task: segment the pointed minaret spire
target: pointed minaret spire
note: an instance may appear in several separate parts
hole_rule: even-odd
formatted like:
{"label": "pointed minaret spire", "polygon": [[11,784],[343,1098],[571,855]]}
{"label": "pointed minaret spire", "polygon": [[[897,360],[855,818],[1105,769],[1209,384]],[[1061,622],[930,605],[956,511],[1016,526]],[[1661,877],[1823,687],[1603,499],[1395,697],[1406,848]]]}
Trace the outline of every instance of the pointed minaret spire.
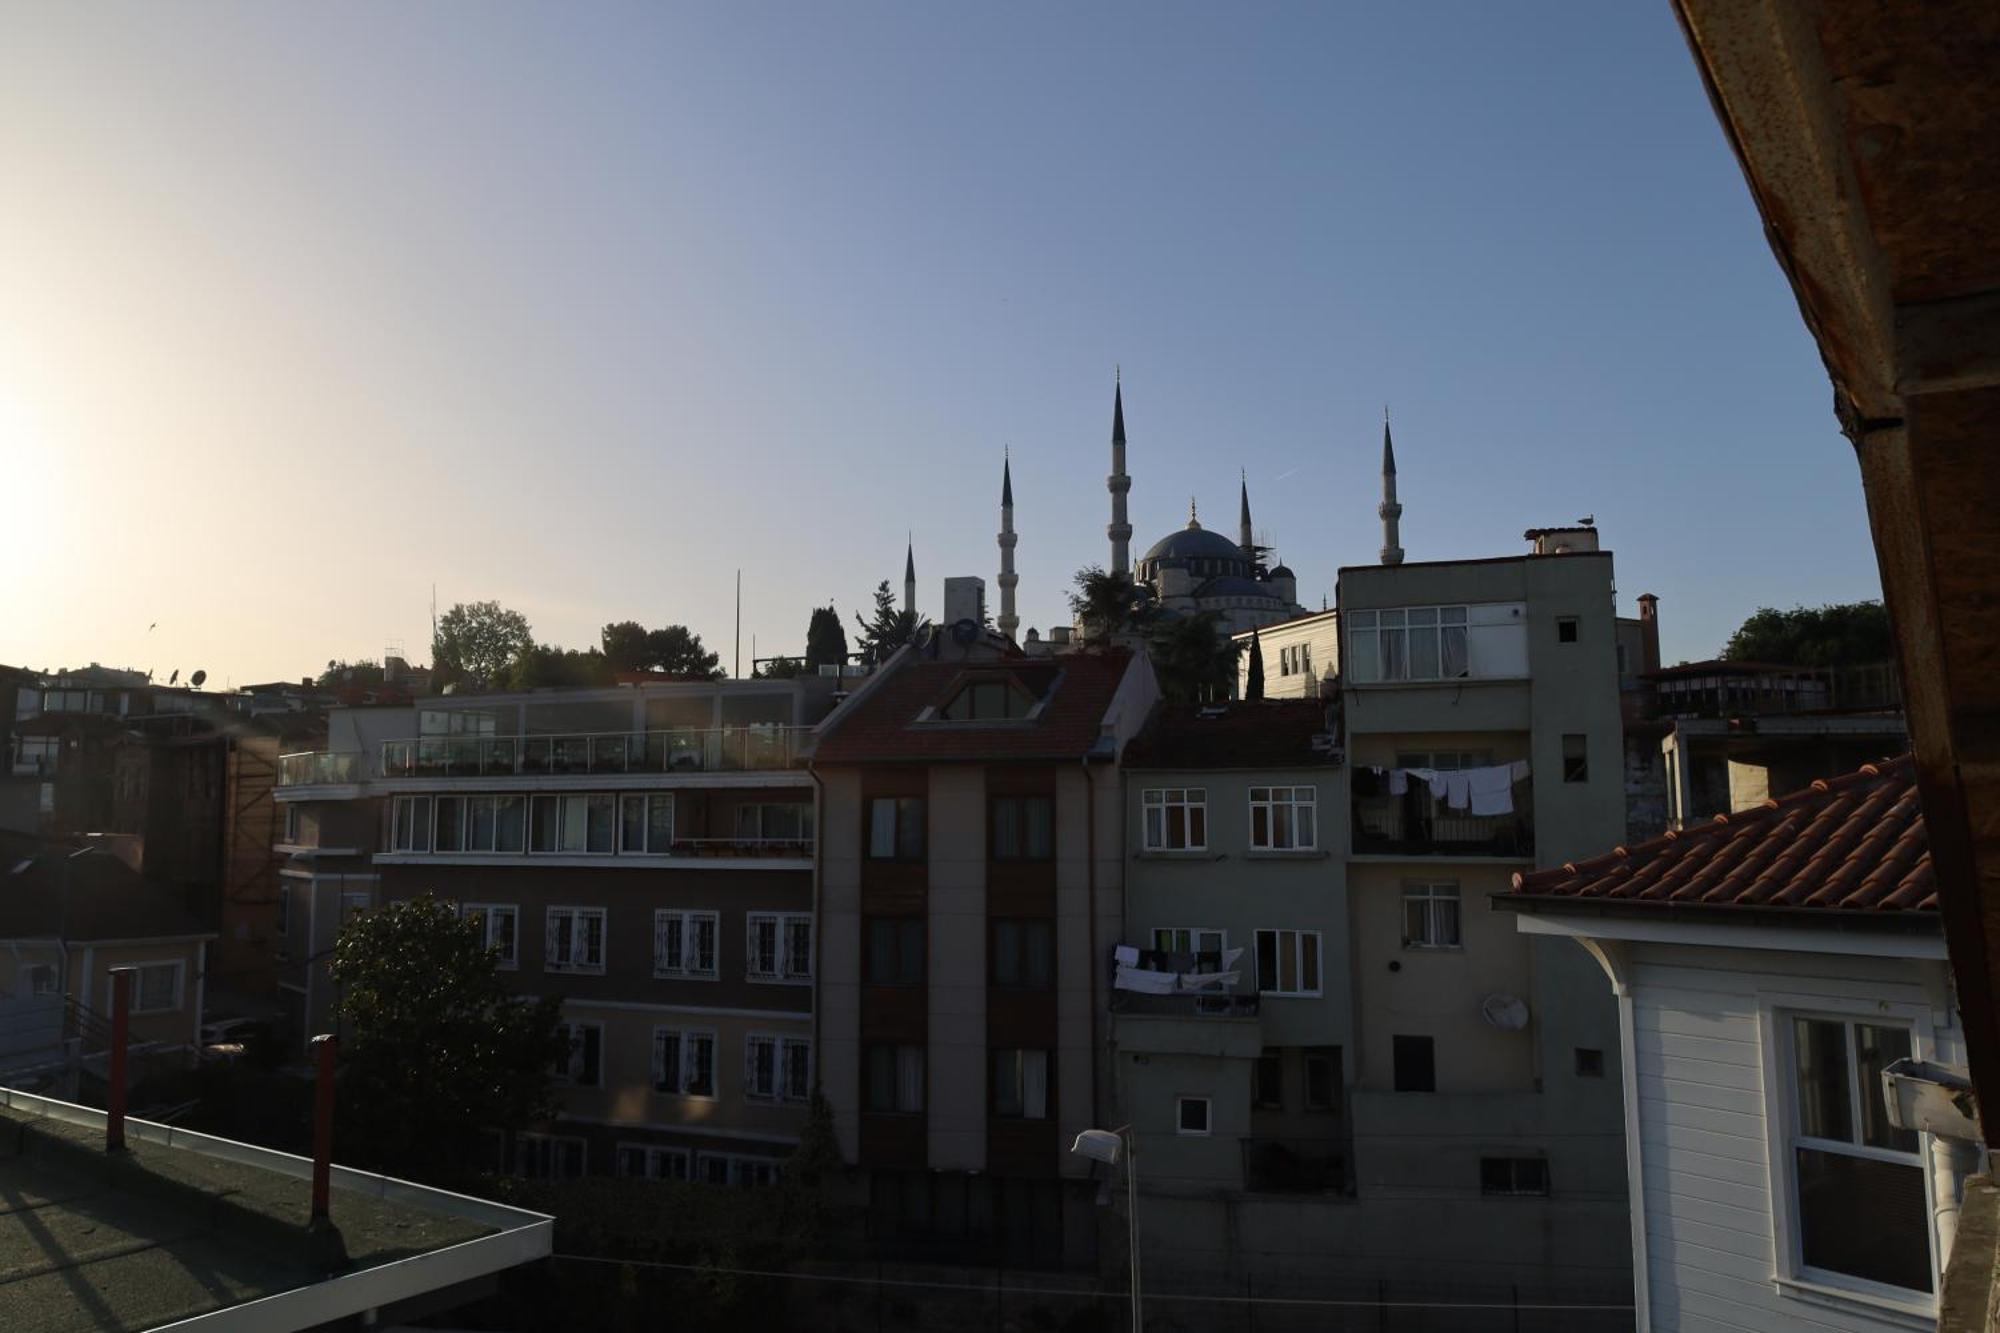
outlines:
{"label": "pointed minaret spire", "polygon": [[1397,498],[1396,468],[1389,422],[1388,408],[1385,404],[1382,469],[1383,499],[1377,510],[1383,525],[1383,545],[1380,552],[1381,563],[1386,566],[1401,565],[1405,553],[1399,543],[1399,520],[1403,509]]}
{"label": "pointed minaret spire", "polygon": [[905,614],[913,614],[915,610],[916,594],[916,580],[913,555],[913,533],[906,546],[906,567],[904,581],[903,610]]}
{"label": "pointed minaret spire", "polygon": [[1254,563],[1256,559],[1256,553],[1250,509],[1247,494],[1247,470],[1240,473],[1241,480],[1239,528],[1239,542],[1245,559]]}
{"label": "pointed minaret spire", "polygon": [[1019,625],[1019,618],[1016,612],[1016,589],[1018,578],[1014,566],[1014,552],[1017,540],[1014,529],[1010,458],[1003,451],[1003,484],[1001,500],[1001,527],[998,537],[1000,556],[1000,572],[997,580],[1000,594],[1000,611],[995,621],[996,628],[1011,641]]}
{"label": "pointed minaret spire", "polygon": [[1122,407],[1122,367],[1116,374],[1114,397],[1114,417],[1111,442],[1112,466],[1106,485],[1111,497],[1111,522],[1106,528],[1111,544],[1111,574],[1130,575],[1129,544],[1133,529],[1128,521],[1127,497],[1132,483],[1125,467],[1126,438]]}

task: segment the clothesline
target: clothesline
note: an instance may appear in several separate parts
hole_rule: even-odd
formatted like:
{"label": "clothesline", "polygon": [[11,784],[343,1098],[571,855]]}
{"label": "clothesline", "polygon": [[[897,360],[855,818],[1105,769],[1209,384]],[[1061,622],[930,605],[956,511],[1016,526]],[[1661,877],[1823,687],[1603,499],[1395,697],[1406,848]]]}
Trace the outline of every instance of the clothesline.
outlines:
{"label": "clothesline", "polygon": [[1428,791],[1433,799],[1451,810],[1466,811],[1475,816],[1505,815],[1514,812],[1513,785],[1528,779],[1531,771],[1527,760],[1517,760],[1510,763],[1454,770],[1369,766],[1367,771],[1389,796],[1405,796],[1414,788]]}
{"label": "clothesline", "polygon": [[[1115,970],[1113,988],[1152,994],[1170,994],[1179,992],[1222,993],[1233,989],[1240,979],[1240,971],[1233,970],[1245,951],[1240,947],[1221,951],[1218,971],[1176,971],[1142,966],[1141,951],[1134,946],[1120,945],[1114,948]],[[1146,951],[1155,955],[1150,961],[1161,961],[1157,951]]]}

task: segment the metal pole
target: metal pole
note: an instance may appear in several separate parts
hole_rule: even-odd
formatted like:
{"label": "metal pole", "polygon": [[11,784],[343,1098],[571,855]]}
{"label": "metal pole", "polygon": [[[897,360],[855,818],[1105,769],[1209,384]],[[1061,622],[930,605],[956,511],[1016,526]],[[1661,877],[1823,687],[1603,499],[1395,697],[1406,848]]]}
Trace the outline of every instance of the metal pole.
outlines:
{"label": "metal pole", "polygon": [[1136,1130],[1128,1129],[1126,1133],[1127,1153],[1128,1208],[1132,1333],[1144,1333],[1141,1297],[1140,1229],[1137,1215],[1136,1152]]}
{"label": "metal pole", "polygon": [[123,967],[110,970],[112,985],[112,1038],[109,1059],[106,1134],[106,1151],[117,1152],[126,1149],[124,1127],[127,1099],[127,1052],[129,1033],[132,969]]}
{"label": "metal pole", "polygon": [[322,1034],[313,1038],[310,1044],[315,1054],[316,1074],[311,1220],[317,1222],[328,1218],[330,1210],[330,1172],[333,1132],[335,1082],[334,1077],[338,1040],[336,1036]]}

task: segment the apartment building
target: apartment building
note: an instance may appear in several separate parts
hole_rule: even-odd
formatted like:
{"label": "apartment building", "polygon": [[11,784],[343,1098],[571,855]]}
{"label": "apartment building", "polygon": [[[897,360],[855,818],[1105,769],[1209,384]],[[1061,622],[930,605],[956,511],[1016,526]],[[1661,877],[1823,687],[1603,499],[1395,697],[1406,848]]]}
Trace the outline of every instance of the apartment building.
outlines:
{"label": "apartment building", "polygon": [[1336,613],[1325,609],[1231,636],[1239,651],[1236,696],[1247,698],[1251,640],[1255,636],[1263,662],[1265,699],[1319,699],[1338,675],[1339,649]]}
{"label": "apartment building", "polygon": [[804,740],[833,704],[838,679],[675,683],[427,699],[411,706],[339,709],[329,715],[329,751],[286,756],[278,793],[286,808],[285,989],[299,1034],[329,1028],[336,1000],[326,963],[346,917],[381,903],[434,894],[477,923],[523,994],[561,993],[572,1052],[561,1070],[560,1118],[499,1147],[514,1171],[537,1177],[613,1174],[751,1184],[769,1181],[798,1138],[817,1071],[813,1037],[815,807]]}
{"label": "apartment building", "polygon": [[844,1159],[856,1167],[876,1252],[1014,1265],[1090,1265],[1100,1216],[1090,1164],[1068,1152],[1075,1135],[1115,1114],[1102,1058],[1109,979],[1104,950],[1119,936],[1124,904],[1119,757],[1159,696],[1149,662],[1122,649],[1029,659],[998,635],[935,635],[894,657],[820,727],[811,771],[821,790],[819,1071]]}

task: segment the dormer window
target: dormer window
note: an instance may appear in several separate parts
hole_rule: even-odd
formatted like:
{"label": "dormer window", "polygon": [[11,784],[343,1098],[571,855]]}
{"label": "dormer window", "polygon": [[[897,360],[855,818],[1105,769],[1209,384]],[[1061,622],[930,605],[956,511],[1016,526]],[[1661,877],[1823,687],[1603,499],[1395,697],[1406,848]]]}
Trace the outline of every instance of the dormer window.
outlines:
{"label": "dormer window", "polygon": [[1006,680],[976,680],[967,684],[938,711],[937,718],[950,721],[1022,720],[1028,717],[1037,702],[1023,690]]}

